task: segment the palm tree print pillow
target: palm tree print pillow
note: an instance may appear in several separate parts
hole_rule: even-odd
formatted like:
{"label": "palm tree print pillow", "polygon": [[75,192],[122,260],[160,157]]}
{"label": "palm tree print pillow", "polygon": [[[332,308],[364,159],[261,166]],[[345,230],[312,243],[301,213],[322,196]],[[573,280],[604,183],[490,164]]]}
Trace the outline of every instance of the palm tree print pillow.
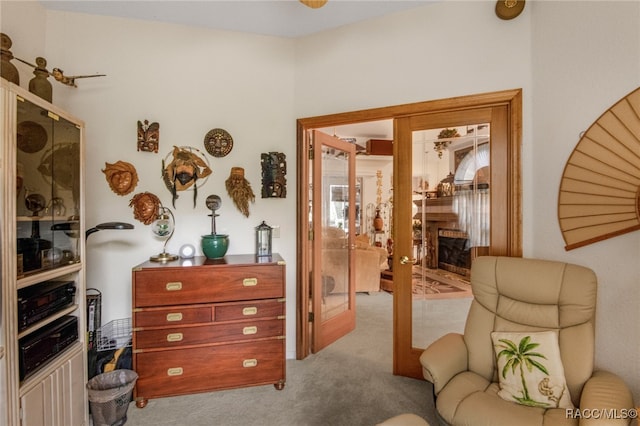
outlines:
{"label": "palm tree print pillow", "polygon": [[500,390],[497,394],[506,400],[533,407],[548,408],[574,408],[566,383],[563,365],[561,360],[558,342],[558,336],[556,331],[547,331],[543,332],[491,332],[498,370]]}

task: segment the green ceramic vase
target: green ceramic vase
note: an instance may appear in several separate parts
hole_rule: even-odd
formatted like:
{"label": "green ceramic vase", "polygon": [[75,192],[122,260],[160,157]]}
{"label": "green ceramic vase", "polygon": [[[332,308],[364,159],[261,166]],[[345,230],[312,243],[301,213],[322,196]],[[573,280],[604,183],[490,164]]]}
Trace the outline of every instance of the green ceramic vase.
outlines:
{"label": "green ceramic vase", "polygon": [[227,251],[229,243],[229,236],[225,234],[210,234],[208,235],[203,235],[201,240],[201,244],[203,252],[207,258],[211,259],[215,259],[224,257]]}

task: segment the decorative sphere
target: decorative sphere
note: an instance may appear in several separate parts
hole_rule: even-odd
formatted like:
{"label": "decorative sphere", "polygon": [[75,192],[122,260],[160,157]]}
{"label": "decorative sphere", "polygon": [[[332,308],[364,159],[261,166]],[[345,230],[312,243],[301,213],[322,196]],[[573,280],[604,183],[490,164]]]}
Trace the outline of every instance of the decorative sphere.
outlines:
{"label": "decorative sphere", "polygon": [[208,235],[203,235],[201,240],[202,248],[203,252],[207,258],[211,259],[215,259],[224,257],[227,251],[229,243],[229,236],[225,234],[210,234]]}
{"label": "decorative sphere", "polygon": [[153,222],[152,227],[152,231],[156,236],[161,237],[165,237],[169,236],[172,232],[174,227],[173,222],[168,215],[159,215],[157,219]]}
{"label": "decorative sphere", "polygon": [[179,253],[180,253],[180,257],[184,259],[190,259],[194,257],[195,253],[195,247],[191,244],[185,244],[181,246]]}

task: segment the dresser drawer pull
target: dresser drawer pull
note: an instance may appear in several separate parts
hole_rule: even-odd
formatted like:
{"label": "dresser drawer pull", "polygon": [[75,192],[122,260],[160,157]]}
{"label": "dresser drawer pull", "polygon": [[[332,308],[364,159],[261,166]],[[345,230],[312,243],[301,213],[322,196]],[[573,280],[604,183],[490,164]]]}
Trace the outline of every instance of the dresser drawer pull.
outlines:
{"label": "dresser drawer pull", "polygon": [[166,316],[166,321],[169,322],[173,322],[182,321],[183,317],[183,314],[181,313],[168,313]]}
{"label": "dresser drawer pull", "polygon": [[167,371],[167,375],[170,376],[179,376],[183,374],[183,368],[181,367],[176,367],[174,368],[169,368]]}
{"label": "dresser drawer pull", "polygon": [[245,317],[246,316],[256,315],[258,311],[257,307],[245,307],[244,309],[243,307],[242,313]]}
{"label": "dresser drawer pull", "polygon": [[169,334],[168,334],[166,339],[168,343],[169,342],[178,342],[183,340],[183,334],[181,333],[171,333]]}
{"label": "dresser drawer pull", "polygon": [[182,289],[182,282],[178,282],[180,281],[176,282],[168,282],[166,285],[166,290],[169,291],[178,291]]}
{"label": "dresser drawer pull", "polygon": [[243,361],[243,367],[246,368],[256,367],[258,363],[257,359],[246,359],[244,360]]}
{"label": "dresser drawer pull", "polygon": [[248,326],[243,328],[243,335],[249,335],[256,334],[258,330],[257,326]]}
{"label": "dresser drawer pull", "polygon": [[244,279],[243,280],[243,286],[247,287],[252,286],[256,286],[258,283],[258,279],[256,278],[246,278]]}

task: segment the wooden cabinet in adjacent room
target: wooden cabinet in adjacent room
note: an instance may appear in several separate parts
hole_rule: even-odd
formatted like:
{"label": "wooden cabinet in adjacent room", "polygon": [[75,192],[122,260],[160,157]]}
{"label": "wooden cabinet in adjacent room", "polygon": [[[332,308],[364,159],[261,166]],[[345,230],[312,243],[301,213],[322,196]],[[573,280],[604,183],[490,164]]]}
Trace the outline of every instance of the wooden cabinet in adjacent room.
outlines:
{"label": "wooden cabinet in adjacent room", "polygon": [[285,263],[278,254],[265,258],[258,258],[254,255],[228,255],[221,259],[194,258],[163,263],[146,262],[133,268],[133,367],[138,375],[134,395],[138,407],[144,407],[148,399],[239,387],[272,384],[278,389],[283,389],[285,381]]}

